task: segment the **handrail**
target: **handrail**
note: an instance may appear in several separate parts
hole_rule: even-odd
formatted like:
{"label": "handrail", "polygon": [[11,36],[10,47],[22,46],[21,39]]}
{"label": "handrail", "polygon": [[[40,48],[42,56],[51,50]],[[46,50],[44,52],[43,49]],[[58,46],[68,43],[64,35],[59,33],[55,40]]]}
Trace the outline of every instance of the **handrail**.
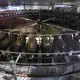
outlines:
{"label": "handrail", "polygon": [[21,54],[19,53],[23,54],[36,55],[56,55],[60,54],[58,55],[68,54],[72,54],[74,56],[73,54],[78,55],[80,54],[80,49],[79,51],[75,51],[65,52],[61,52],[49,53],[32,53],[20,52],[14,52],[8,51],[0,50],[0,52],[10,54]]}

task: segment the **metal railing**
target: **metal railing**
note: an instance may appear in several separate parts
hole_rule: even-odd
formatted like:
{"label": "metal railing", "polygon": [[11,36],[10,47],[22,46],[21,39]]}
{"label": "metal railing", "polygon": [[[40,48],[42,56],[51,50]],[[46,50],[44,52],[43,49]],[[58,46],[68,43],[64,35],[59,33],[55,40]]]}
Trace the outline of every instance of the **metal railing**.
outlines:
{"label": "metal railing", "polygon": [[[77,69],[77,66],[80,65],[80,59],[79,61],[75,61],[65,62],[66,61],[62,62],[55,62],[53,61],[54,57],[52,56],[65,55],[76,56],[80,55],[80,51],[76,51],[64,52],[48,53],[33,53],[17,52],[13,52],[5,50],[0,50],[1,55],[2,54],[9,55],[15,55],[16,53],[16,58],[15,60],[5,61],[0,61],[0,70],[7,71],[5,72],[10,72],[14,75],[15,79],[16,80],[17,80],[17,78],[16,74],[24,72],[26,75],[31,76],[37,76],[35,77],[39,76],[37,77],[42,76],[62,76],[75,73],[80,72],[80,69]],[[40,41],[40,38],[44,36],[49,37],[53,37],[55,35],[59,36],[63,35],[67,35],[78,34],[80,33],[75,31],[72,33],[56,34],[45,34],[47,35],[43,34],[39,34],[35,35],[37,37],[38,35],[39,39]],[[34,58],[38,59],[37,60],[37,62],[25,62],[25,61],[21,63],[21,62],[18,61],[22,58],[24,58],[23,55],[27,55],[34,56]],[[47,59],[49,60],[50,58],[51,62],[47,62],[47,63],[39,61],[39,55],[41,59],[44,58],[42,59]],[[9,35],[11,34],[15,34],[19,35],[21,34],[16,33],[12,33],[8,31],[9,32],[1,31],[1,33],[8,33]],[[26,72],[30,70],[34,72],[28,72],[28,73]],[[33,71],[34,68],[31,68],[34,66],[36,69]],[[29,34],[22,34],[22,35],[26,35],[26,36]],[[60,70],[61,72],[58,71],[57,73],[57,70]],[[38,56],[36,57],[35,56],[36,54]],[[71,68],[69,71],[70,66]],[[47,71],[44,73],[42,72]],[[25,69],[23,68],[24,66],[25,68]],[[25,57],[28,58],[27,56]],[[41,57],[44,56],[46,57]],[[34,35],[33,33],[32,35]],[[33,58],[32,60],[34,60]],[[21,67],[21,71],[20,69]],[[46,67],[46,71],[45,69]],[[37,74],[38,73],[40,74]]]}

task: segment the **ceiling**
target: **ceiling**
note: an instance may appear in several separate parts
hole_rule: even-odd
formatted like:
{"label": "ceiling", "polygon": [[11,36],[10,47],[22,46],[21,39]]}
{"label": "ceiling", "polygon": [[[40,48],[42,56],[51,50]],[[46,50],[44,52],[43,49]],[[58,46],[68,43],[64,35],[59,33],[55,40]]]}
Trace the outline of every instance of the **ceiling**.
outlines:
{"label": "ceiling", "polygon": [[60,3],[67,2],[79,2],[80,0],[0,0],[0,6],[8,4],[6,5],[11,4],[15,4],[16,5],[20,4],[24,4],[25,1],[25,4],[30,4],[28,3],[35,4],[39,4],[52,3],[50,2],[54,3],[58,3],[62,2]]}
{"label": "ceiling", "polygon": [[69,2],[80,1],[80,0],[0,0],[0,2],[9,2],[7,1],[19,3],[21,2],[25,2],[24,1],[28,3],[35,3],[33,2],[45,3],[52,1],[53,2],[64,2],[62,1],[67,2]]}

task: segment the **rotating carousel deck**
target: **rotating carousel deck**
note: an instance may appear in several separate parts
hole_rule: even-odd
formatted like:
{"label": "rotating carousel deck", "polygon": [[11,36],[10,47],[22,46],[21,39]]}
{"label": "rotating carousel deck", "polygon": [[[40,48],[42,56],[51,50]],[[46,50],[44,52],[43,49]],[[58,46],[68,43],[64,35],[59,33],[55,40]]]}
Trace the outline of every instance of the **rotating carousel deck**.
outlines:
{"label": "rotating carousel deck", "polygon": [[[12,29],[2,29],[0,32],[0,69],[5,72],[14,74],[16,77],[19,74],[24,74],[30,77],[40,77],[59,76],[66,75],[72,72],[72,73],[76,71],[80,70],[76,68],[74,71],[74,65],[72,64],[80,64],[80,57],[78,55],[80,52],[80,33],[76,31],[68,29],[58,26],[50,24],[48,24],[36,21],[32,22],[34,21],[28,23],[24,26],[17,26],[16,28]],[[72,68],[72,69],[69,68],[73,67]],[[77,65],[76,66],[77,68]]]}

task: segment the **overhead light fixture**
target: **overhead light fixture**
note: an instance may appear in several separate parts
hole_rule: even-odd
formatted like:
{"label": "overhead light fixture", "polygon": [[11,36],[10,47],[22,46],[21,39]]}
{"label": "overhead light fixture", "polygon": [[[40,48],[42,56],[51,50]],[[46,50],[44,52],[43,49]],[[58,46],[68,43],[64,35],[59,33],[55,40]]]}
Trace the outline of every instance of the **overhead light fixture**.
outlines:
{"label": "overhead light fixture", "polygon": [[34,4],[33,7],[33,9],[39,9],[38,4],[38,2],[36,1],[32,4]]}

